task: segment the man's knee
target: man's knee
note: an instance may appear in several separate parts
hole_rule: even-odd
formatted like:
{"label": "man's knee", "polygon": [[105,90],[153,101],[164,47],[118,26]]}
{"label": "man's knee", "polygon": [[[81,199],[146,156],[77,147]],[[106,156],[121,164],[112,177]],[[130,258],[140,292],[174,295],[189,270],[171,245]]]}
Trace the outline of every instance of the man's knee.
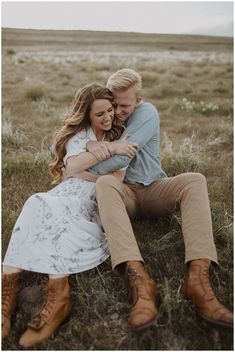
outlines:
{"label": "man's knee", "polygon": [[181,194],[195,194],[195,192],[200,194],[202,193],[200,192],[207,193],[207,182],[205,177],[203,174],[195,172],[191,172],[184,174],[182,186],[182,189],[183,193]]}
{"label": "man's knee", "polygon": [[205,176],[203,174],[195,172],[191,172],[193,173],[189,173],[189,178],[191,182],[193,182],[201,184],[206,184],[207,182]]}
{"label": "man's knee", "polygon": [[203,174],[195,172],[187,172],[189,173],[185,173],[177,176],[181,179],[180,180],[184,186],[196,184],[203,184],[207,183],[205,176]]}

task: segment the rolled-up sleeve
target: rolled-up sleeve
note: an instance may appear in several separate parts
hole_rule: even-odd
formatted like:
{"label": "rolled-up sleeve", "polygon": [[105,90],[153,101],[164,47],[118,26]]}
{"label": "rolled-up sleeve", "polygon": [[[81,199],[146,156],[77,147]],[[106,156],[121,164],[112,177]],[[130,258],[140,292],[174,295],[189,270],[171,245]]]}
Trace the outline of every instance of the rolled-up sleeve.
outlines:
{"label": "rolled-up sleeve", "polygon": [[82,132],[78,133],[71,138],[70,138],[66,144],[66,154],[63,159],[64,165],[66,166],[67,161],[69,157],[78,155],[84,152],[86,152],[86,144],[88,140],[87,136],[87,132],[81,131]]}

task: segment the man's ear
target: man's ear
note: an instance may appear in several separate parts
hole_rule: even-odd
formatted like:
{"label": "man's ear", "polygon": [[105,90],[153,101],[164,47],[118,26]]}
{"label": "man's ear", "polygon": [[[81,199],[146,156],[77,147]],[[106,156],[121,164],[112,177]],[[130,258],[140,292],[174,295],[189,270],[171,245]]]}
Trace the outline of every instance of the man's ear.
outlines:
{"label": "man's ear", "polygon": [[136,101],[137,105],[141,102],[142,98],[141,96],[137,96]]}

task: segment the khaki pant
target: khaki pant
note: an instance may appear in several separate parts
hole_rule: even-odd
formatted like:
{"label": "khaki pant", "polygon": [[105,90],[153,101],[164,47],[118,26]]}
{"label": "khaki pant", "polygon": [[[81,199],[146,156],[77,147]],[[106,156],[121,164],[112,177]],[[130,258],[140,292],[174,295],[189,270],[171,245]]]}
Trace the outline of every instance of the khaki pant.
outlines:
{"label": "khaki pant", "polygon": [[203,258],[209,259],[217,263],[217,256],[213,238],[211,215],[208,197],[207,185],[205,177],[199,173],[184,173],[174,177],[158,180],[147,186],[139,184],[127,184],[123,183],[113,176],[109,175],[101,176],[96,183],[96,194],[102,223],[107,236],[111,257],[113,269],[119,264],[127,261],[134,260],[143,261],[133,231],[130,220],[137,216],[167,216],[174,212],[179,205],[182,218],[182,230],[185,247],[185,262],[192,260]]}

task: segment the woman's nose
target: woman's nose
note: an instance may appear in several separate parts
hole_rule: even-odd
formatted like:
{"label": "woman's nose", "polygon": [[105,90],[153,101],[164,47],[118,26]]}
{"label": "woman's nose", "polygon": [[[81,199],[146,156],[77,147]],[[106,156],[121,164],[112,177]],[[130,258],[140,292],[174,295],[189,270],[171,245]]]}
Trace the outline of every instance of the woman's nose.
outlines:
{"label": "woman's nose", "polygon": [[112,120],[112,114],[108,112],[105,114],[105,121],[107,121],[107,122],[111,120]]}

